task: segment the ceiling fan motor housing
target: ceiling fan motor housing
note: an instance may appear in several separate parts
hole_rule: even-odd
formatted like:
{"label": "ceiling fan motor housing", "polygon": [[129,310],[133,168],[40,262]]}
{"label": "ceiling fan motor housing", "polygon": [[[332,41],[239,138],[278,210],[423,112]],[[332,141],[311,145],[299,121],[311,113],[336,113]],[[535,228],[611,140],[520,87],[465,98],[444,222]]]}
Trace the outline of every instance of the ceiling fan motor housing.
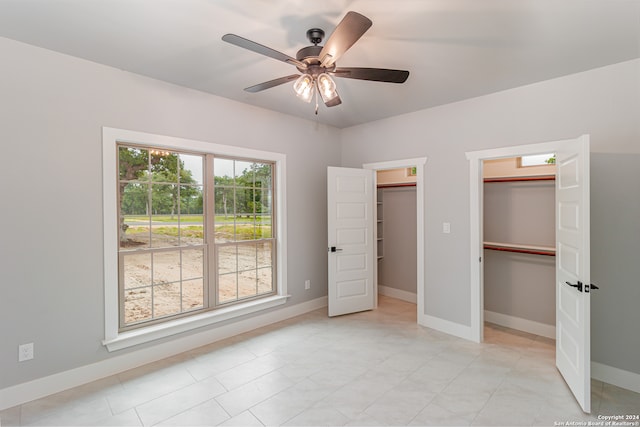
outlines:
{"label": "ceiling fan motor housing", "polygon": [[299,71],[306,74],[317,75],[328,71],[331,72],[336,68],[335,63],[328,67],[322,66],[319,56],[323,48],[324,47],[315,45],[305,47],[299,50],[296,55],[296,59],[309,65],[304,69],[297,67]]}

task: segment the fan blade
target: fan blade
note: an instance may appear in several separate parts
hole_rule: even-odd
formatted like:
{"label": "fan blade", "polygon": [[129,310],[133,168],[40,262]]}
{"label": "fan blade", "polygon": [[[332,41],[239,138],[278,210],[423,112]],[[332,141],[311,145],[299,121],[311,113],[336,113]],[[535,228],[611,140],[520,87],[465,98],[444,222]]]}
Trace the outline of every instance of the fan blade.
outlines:
{"label": "fan blade", "polygon": [[320,53],[319,58],[324,67],[328,67],[335,63],[341,55],[342,56],[372,25],[372,21],[368,18],[356,12],[350,11],[345,16],[328,39]]}
{"label": "fan blade", "polygon": [[267,89],[289,82],[298,79],[299,75],[294,74],[265,82],[243,89],[248,92],[255,93]]}
{"label": "fan blade", "polygon": [[327,107],[331,107],[339,105],[342,103],[339,95],[336,96],[336,97],[326,102],[325,103],[325,104]]}
{"label": "fan blade", "polygon": [[383,82],[398,83],[404,83],[407,79],[409,75],[409,71],[388,69],[372,68],[345,67],[341,68],[337,68],[331,73],[337,77]]}
{"label": "fan blade", "polygon": [[306,64],[296,59],[278,51],[257,43],[234,34],[225,34],[222,38],[222,40],[229,43],[249,50],[272,58],[281,61],[294,65],[303,69],[307,68]]}

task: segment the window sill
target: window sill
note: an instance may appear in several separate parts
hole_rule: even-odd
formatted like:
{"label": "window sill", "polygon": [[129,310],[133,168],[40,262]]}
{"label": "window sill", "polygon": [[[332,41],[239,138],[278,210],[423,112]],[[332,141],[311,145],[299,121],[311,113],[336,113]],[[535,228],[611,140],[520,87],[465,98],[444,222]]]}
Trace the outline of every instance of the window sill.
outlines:
{"label": "window sill", "polygon": [[107,348],[109,352],[115,351],[163,338],[205,326],[225,321],[281,305],[285,303],[288,297],[277,295],[270,297],[264,298],[200,314],[182,318],[160,324],[121,333],[111,339],[105,339],[103,343]]}

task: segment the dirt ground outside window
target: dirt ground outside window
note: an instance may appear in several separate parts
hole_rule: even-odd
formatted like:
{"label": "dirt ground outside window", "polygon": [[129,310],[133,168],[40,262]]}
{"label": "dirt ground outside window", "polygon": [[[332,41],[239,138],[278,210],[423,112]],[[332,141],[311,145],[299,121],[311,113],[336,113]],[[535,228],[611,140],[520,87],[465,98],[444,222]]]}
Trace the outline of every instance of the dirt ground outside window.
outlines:
{"label": "dirt ground outside window", "polygon": [[[204,247],[188,245],[202,245],[202,238],[181,238],[179,249],[177,237],[153,233],[153,247],[176,247],[176,249],[151,253],[132,251],[125,254],[122,258],[124,273],[124,319],[127,324],[164,317],[203,308],[205,295],[205,260]],[[263,294],[271,293],[274,289],[271,241],[251,241],[237,245],[220,246],[217,261],[218,273],[218,305]],[[127,239],[122,249],[148,248],[150,237],[148,232],[127,233]],[[215,276],[215,272],[210,272],[211,279]]]}

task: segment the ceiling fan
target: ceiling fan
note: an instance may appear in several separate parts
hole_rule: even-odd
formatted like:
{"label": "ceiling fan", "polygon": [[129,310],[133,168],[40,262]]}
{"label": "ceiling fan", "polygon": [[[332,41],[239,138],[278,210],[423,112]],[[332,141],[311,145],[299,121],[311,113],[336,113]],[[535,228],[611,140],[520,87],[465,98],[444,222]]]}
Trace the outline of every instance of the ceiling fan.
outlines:
{"label": "ceiling fan", "polygon": [[[409,75],[409,71],[401,70],[374,68],[337,67],[336,62],[372,25],[372,20],[358,13],[350,11],[345,16],[323,46],[318,46],[325,34],[323,30],[318,28],[313,28],[307,31],[307,37],[313,45],[302,48],[297,53],[295,58],[260,44],[234,34],[227,34],[222,37],[224,41],[266,56],[294,65],[301,74],[294,74],[261,83],[244,89],[246,91],[254,93],[295,80],[294,89],[298,97],[306,102],[310,102],[316,92],[320,94],[326,106],[331,107],[341,104],[341,100],[337,92],[335,83],[331,76],[363,80],[396,83],[404,83]],[[318,104],[316,95],[316,115]]]}

